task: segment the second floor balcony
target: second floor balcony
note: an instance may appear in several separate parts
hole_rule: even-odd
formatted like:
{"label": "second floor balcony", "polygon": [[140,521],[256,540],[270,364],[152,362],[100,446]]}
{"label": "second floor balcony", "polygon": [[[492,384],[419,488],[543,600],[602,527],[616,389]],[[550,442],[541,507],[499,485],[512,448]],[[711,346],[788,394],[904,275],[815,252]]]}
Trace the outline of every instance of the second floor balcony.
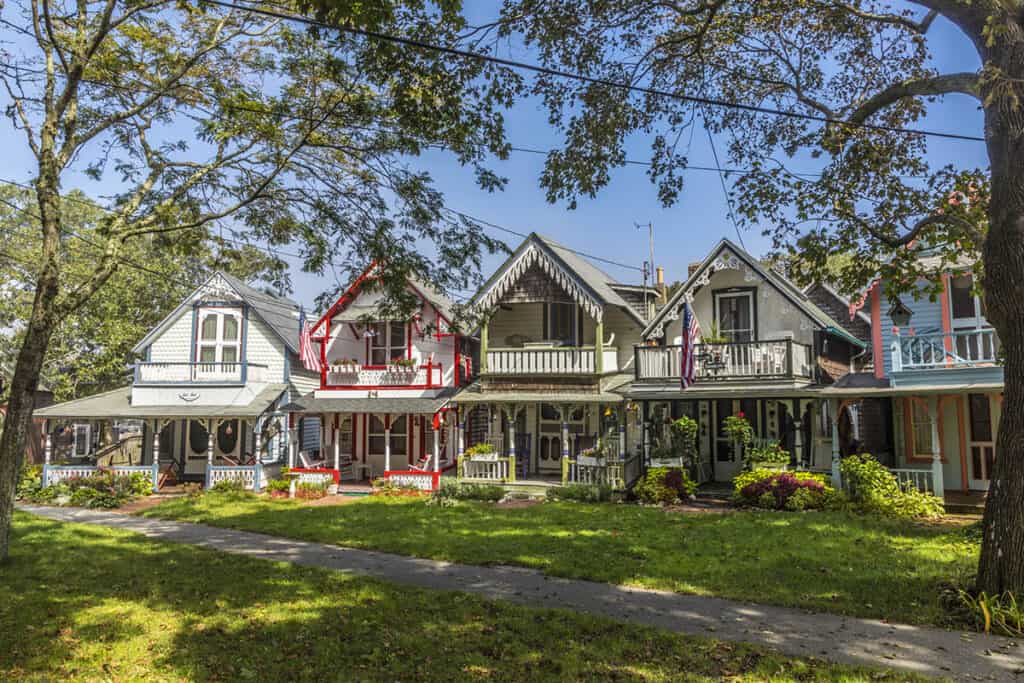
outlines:
{"label": "second floor balcony", "polygon": [[891,360],[893,372],[947,368],[976,367],[992,367],[998,364],[1000,342],[993,328],[979,328],[975,329],[904,336],[896,336],[891,343]]}
{"label": "second floor balcony", "polygon": [[178,362],[147,362],[136,362],[134,379],[135,385],[200,384],[244,384],[248,382],[258,383],[268,381],[266,374],[267,366],[245,361],[230,363]]}
{"label": "second floor balcony", "polygon": [[[325,375],[325,387],[337,389],[425,388],[439,388],[452,384],[451,367],[446,367],[440,362],[426,360],[421,362],[405,362],[382,365],[364,365],[354,361],[329,363]],[[461,358],[460,379],[470,377],[471,365],[469,358]]]}
{"label": "second floor balcony", "polygon": [[484,374],[492,376],[564,376],[576,377],[595,376],[618,372],[618,348],[605,346],[599,351],[596,346],[559,346],[548,343],[526,344],[521,347],[499,348],[489,348],[486,352],[486,365],[482,369]]}
{"label": "second floor balcony", "polygon": [[[702,383],[737,380],[812,380],[815,362],[811,346],[788,339],[707,344],[696,344],[694,352],[696,382]],[[682,375],[683,349],[681,345],[665,346],[635,346],[635,376],[638,381],[680,381]]]}

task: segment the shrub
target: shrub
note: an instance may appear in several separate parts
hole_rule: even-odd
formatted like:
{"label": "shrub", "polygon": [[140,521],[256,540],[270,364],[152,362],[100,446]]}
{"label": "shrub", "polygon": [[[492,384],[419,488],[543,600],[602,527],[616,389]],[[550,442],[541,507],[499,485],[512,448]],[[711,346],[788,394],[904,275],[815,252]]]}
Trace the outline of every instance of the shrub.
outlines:
{"label": "shrub", "polygon": [[1016,596],[1009,591],[1000,595],[989,596],[985,591],[975,595],[960,589],[959,594],[962,603],[975,623],[976,628],[987,633],[994,633],[1015,638],[1024,637],[1024,604],[1018,603]]}
{"label": "shrub", "polygon": [[896,476],[883,466],[871,454],[850,455],[840,462],[841,475],[851,503],[854,509],[865,513],[896,517],[937,517],[945,513],[942,500],[931,494],[925,493],[913,488],[901,489]]}
{"label": "shrub", "polygon": [[444,501],[473,500],[495,502],[504,498],[506,491],[500,486],[483,484],[461,483],[454,481],[442,479],[439,487],[431,496],[433,504],[445,506],[451,505]]}
{"label": "shrub", "polygon": [[297,499],[308,500],[313,500],[322,498],[327,495],[327,484],[310,482],[299,482],[296,487],[296,491],[295,495]]}
{"label": "shrub", "polygon": [[18,486],[17,495],[21,500],[38,503],[62,505],[70,505],[93,508],[116,508],[142,495],[151,493],[151,485],[147,476],[142,473],[121,474],[110,470],[100,470],[87,476],[68,479],[43,488],[40,473],[37,478],[34,467],[30,472],[23,471],[23,476]]}
{"label": "shrub", "polygon": [[668,504],[675,503],[690,497],[695,493],[697,485],[689,476],[687,472],[679,468],[662,468],[651,468],[647,473],[634,487],[634,494],[641,502],[657,504]]}
{"label": "shrub", "polygon": [[401,484],[397,483],[393,480],[389,480],[382,478],[378,478],[373,481],[374,495],[387,496],[399,496],[420,495],[423,491],[417,487],[407,484]]}
{"label": "shrub", "polygon": [[268,493],[281,492],[289,492],[291,481],[280,479],[276,479],[268,482],[265,489]]}
{"label": "shrub", "polygon": [[749,448],[744,459],[749,463],[759,463],[784,465],[790,463],[791,459],[791,454],[783,448],[778,441],[773,441],[763,446]]}
{"label": "shrub", "polygon": [[734,501],[739,504],[769,509],[785,509],[792,510],[819,509],[824,507],[827,487],[822,476],[806,472],[780,472],[769,470],[757,470],[738,475],[734,481]]}
{"label": "shrub", "polygon": [[554,501],[571,501],[591,503],[597,503],[610,501],[612,496],[612,490],[610,486],[604,486],[581,484],[571,484],[567,485],[549,488],[546,492],[547,499]]}
{"label": "shrub", "polygon": [[221,479],[212,485],[208,490],[211,493],[241,493],[245,491],[245,483],[239,479]]}
{"label": "shrub", "polygon": [[42,489],[42,466],[26,464],[22,467],[15,495],[16,500],[24,500],[29,501],[34,500]]}

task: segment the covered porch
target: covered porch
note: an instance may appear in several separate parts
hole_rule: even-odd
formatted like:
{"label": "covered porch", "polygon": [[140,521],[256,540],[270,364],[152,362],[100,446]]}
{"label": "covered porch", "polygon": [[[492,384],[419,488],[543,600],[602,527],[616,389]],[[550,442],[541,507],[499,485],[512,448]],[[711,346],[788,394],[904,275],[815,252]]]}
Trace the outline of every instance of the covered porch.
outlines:
{"label": "covered porch", "polygon": [[139,472],[147,476],[155,492],[164,487],[186,482],[199,482],[208,488],[222,481],[238,481],[246,489],[259,491],[280,467],[287,446],[286,416],[280,409],[286,386],[274,384],[243,405],[157,405],[132,406],[130,386],[38,410],[36,415],[45,421],[43,484],[48,486],[67,479],[87,476],[101,469],[124,473]]}
{"label": "covered porch", "polygon": [[[310,393],[287,406],[293,436],[288,456],[289,469],[307,479],[330,478],[337,482],[370,482],[379,479],[425,490],[437,489],[441,475],[455,468],[455,421],[449,406],[453,390],[448,389],[433,397],[384,397],[374,396],[334,398],[319,398]],[[299,417],[317,420],[320,426],[318,443],[302,446],[298,437]]]}
{"label": "covered porch", "polygon": [[[607,392],[525,391],[484,391],[463,391],[456,397],[459,437],[456,475],[459,481],[505,485],[510,488],[576,484],[600,485],[623,491],[641,475],[642,457],[634,415],[628,414],[621,395]],[[635,422],[633,428],[627,428],[631,416]]]}

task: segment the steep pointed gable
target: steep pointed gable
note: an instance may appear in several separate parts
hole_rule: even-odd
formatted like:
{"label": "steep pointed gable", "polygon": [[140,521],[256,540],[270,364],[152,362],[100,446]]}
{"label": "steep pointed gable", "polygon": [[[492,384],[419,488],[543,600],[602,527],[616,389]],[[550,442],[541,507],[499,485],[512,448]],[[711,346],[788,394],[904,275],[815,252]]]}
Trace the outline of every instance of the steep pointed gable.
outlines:
{"label": "steep pointed gable", "polygon": [[617,284],[615,280],[580,255],[549,238],[531,232],[514,252],[483,285],[473,299],[474,305],[481,310],[491,310],[497,307],[527,272],[538,268],[559,287],[593,319],[602,321],[604,305],[611,305],[620,307],[633,317],[640,319],[636,312],[622,296],[611,287]]}
{"label": "steep pointed gable", "polygon": [[744,280],[752,285],[768,284],[819,327],[856,345],[863,346],[863,342],[847,332],[843,326],[815,304],[804,292],[782,275],[764,266],[747,252],[727,239],[722,239],[713,249],[643,331],[642,336],[645,340],[662,338],[666,326],[680,317],[680,312],[684,302],[692,303],[695,291],[710,283],[711,277],[720,270],[735,270],[743,273]]}

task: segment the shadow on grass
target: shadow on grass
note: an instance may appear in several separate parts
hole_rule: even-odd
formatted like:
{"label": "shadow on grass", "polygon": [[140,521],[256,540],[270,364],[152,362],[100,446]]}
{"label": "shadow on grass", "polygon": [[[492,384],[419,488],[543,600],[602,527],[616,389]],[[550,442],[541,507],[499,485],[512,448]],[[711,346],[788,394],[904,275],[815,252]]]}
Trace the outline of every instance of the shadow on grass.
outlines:
{"label": "shadow on grass", "polygon": [[172,501],[146,512],[146,516],[191,521],[306,540],[472,564],[509,564],[536,568],[548,574],[828,611],[856,616],[886,618],[911,623],[941,623],[944,614],[937,598],[938,588],[972,571],[978,547],[946,529],[899,521],[875,519],[839,513],[794,513],[738,512],[727,515],[686,515],[628,505],[547,504],[523,509],[500,509],[488,504],[463,504],[453,508],[433,508],[420,501],[373,498],[341,506],[316,508],[246,496],[209,496]]}
{"label": "shadow on grass", "polygon": [[0,678],[26,679],[353,680],[413,680],[491,679],[512,680],[712,680],[738,674],[738,680],[865,680],[862,674],[813,662],[784,659],[757,649],[690,638],[570,613],[489,603],[468,595],[404,588],[334,572],[260,561],[188,546],[163,543],[111,529],[61,524],[21,514],[17,515],[11,561],[0,567]]}

